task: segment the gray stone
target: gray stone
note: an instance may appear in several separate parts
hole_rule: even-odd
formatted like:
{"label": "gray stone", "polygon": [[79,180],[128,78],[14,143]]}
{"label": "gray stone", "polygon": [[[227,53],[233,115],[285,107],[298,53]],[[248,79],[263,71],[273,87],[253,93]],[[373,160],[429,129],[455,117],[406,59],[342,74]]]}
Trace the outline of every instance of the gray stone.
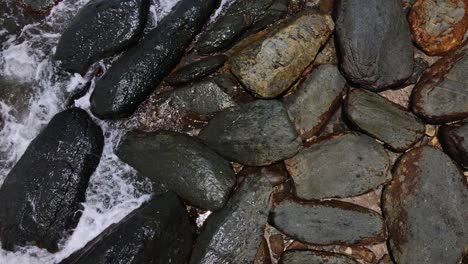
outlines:
{"label": "gray stone", "polygon": [[218,68],[222,67],[228,58],[227,56],[223,55],[217,55],[215,56],[207,57],[194,62],[184,66],[178,69],[164,80],[171,85],[179,85],[198,80],[203,78],[215,72]]}
{"label": "gray stone", "polygon": [[290,251],[286,251],[282,256],[279,262],[281,264],[325,264],[323,263],[330,264],[358,264],[359,262],[345,255],[333,253],[322,251],[296,250],[292,250]]}
{"label": "gray stone", "polygon": [[463,124],[447,125],[443,126],[439,128],[438,134],[438,138],[445,152],[453,159],[461,165],[463,169],[468,170],[468,123],[461,123]]}

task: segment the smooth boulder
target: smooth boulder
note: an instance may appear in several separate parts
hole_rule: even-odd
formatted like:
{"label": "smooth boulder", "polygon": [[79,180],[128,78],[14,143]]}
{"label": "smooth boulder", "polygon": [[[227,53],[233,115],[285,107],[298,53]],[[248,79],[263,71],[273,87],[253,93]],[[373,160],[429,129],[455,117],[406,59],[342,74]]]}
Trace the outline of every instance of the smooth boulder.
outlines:
{"label": "smooth boulder", "polygon": [[323,263],[330,264],[357,264],[360,263],[348,256],[341,254],[333,253],[322,251],[300,250],[288,250],[282,255],[279,264],[325,264]]}
{"label": "smooth boulder", "polygon": [[202,79],[203,78],[213,73],[218,69],[223,66],[226,61],[227,61],[228,57],[224,55],[217,55],[213,56],[207,57],[186,65],[178,69],[165,79],[165,83],[166,82],[171,85],[179,85]]}
{"label": "smooth boulder", "polygon": [[81,204],[85,201],[85,193],[89,179],[95,170],[100,160],[104,142],[102,131],[83,109],[73,108],[55,115],[44,130],[32,141],[23,155],[7,176],[0,190],[0,237],[3,249],[14,250],[16,246],[35,245],[53,252],[57,251],[59,241],[68,235],[77,224],[80,217],[82,208]]}
{"label": "smooth boulder", "polygon": [[438,139],[442,146],[445,152],[454,160],[464,169],[467,170],[468,168],[468,123],[460,123],[462,124],[447,125],[440,127],[438,133]]}

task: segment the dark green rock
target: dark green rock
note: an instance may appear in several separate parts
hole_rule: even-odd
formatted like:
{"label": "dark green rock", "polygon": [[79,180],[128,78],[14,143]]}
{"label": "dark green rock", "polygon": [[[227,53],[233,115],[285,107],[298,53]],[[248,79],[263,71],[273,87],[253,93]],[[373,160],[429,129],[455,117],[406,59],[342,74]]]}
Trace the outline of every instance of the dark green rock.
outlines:
{"label": "dark green rock", "polygon": [[468,190],[464,176],[454,162],[442,152],[432,147],[424,146],[412,150],[403,155],[395,166],[393,180],[384,190],[383,197],[383,209],[389,233],[389,247],[395,263],[456,263],[462,256],[468,242]]}
{"label": "dark green rock", "polygon": [[323,263],[330,264],[358,264],[358,262],[352,258],[345,255],[333,253],[322,251],[295,250],[286,251],[282,256],[279,262],[281,264],[325,264]]}
{"label": "dark green rock", "polygon": [[200,142],[198,139],[182,134],[166,131],[152,133],[136,132],[131,132],[126,135],[117,150],[117,154],[120,159],[136,169],[141,173],[147,177],[155,179],[163,184],[169,189],[175,192],[183,199],[195,206],[210,210],[217,210],[223,207],[227,200],[232,188],[235,184],[235,177],[229,162],[225,160]]}
{"label": "dark green rock", "polygon": [[411,147],[424,136],[425,130],[424,124],[414,115],[402,107],[377,94],[360,89],[355,89],[350,92],[347,97],[344,106],[344,110],[347,118],[354,126],[368,134],[382,141],[391,149],[398,152],[402,152]]}
{"label": "dark green rock", "polygon": [[265,226],[267,222],[268,214],[270,203],[270,195],[272,188],[267,179],[262,174],[254,174],[246,177],[246,178],[237,191],[222,210],[213,214],[207,219],[195,244],[189,264],[234,263],[252,263],[258,248],[263,238]]}
{"label": "dark green rock", "polygon": [[318,199],[334,197],[347,197],[359,195],[374,189],[390,180],[390,170],[391,166],[390,159],[383,146],[371,138],[362,134],[347,132],[346,133],[334,134],[320,139],[309,147],[305,148],[292,158],[285,161],[287,168],[295,183],[297,196],[304,199]]}
{"label": "dark green rock", "polygon": [[224,55],[218,55],[214,56],[208,57],[184,66],[174,72],[164,80],[171,85],[179,85],[198,80],[203,78],[213,73],[218,69],[223,66],[226,61],[228,57]]}
{"label": "dark green rock", "polygon": [[278,101],[273,101],[259,100],[254,102],[229,108],[217,114],[200,133],[199,136],[207,145],[229,160],[238,162],[245,165],[257,166],[268,165],[273,163],[293,156],[302,146],[301,142],[288,117],[287,112],[282,103]]}
{"label": "dark green rock", "polygon": [[448,155],[462,166],[466,171],[468,168],[468,123],[461,123],[463,124],[447,125],[443,126],[439,128],[438,138],[444,150]]}

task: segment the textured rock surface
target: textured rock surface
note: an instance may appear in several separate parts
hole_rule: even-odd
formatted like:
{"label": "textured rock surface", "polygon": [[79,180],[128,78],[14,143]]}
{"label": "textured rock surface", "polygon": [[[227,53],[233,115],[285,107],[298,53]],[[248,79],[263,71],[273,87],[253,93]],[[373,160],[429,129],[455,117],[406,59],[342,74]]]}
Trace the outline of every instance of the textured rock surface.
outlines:
{"label": "textured rock surface", "polygon": [[19,4],[25,6],[27,10],[38,12],[39,11],[44,11],[54,6],[56,2],[58,2],[61,0],[18,0]]}
{"label": "textured rock surface", "polygon": [[184,134],[181,134],[173,132],[164,131],[151,133],[133,132],[126,135],[122,142],[119,146],[117,152],[118,157],[147,177],[156,179],[178,194],[183,199],[188,201],[195,206],[210,210],[216,210],[221,208],[227,200],[232,188],[235,184],[235,178],[229,162],[225,160],[200,142],[197,138],[193,138]]}
{"label": "textured rock surface", "polygon": [[341,134],[335,134],[324,138],[309,147],[305,148],[292,158],[285,161],[287,168],[295,183],[297,196],[304,199],[315,199],[335,197],[346,197],[355,196],[369,191],[388,181],[390,176],[389,172],[391,164],[388,156],[382,145],[381,145],[371,138],[361,134],[348,132]]}
{"label": "textured rock surface", "polygon": [[413,50],[409,27],[399,0],[377,0],[373,1],[361,0],[341,0],[337,4],[336,38],[338,45],[342,70],[349,81],[358,85],[374,91],[386,89],[400,84],[410,77],[413,71]]}
{"label": "textured rock surface", "polygon": [[439,141],[443,147],[444,151],[453,159],[459,163],[465,170],[468,169],[468,123],[462,123],[464,124],[449,125],[443,126],[439,128],[438,137]]}
{"label": "textured rock surface", "polygon": [[195,244],[189,264],[233,263],[251,263],[263,238],[265,225],[266,226],[270,204],[270,194],[272,190],[271,186],[266,178],[260,174],[254,174],[246,177],[246,178],[237,191],[222,210],[211,215],[204,224],[202,231]]}
{"label": "textured rock surface", "polygon": [[239,106],[229,108],[217,114],[200,133],[199,136],[207,145],[231,161],[238,162],[245,165],[257,166],[268,165],[280,160],[292,157],[302,146],[301,142],[288,117],[287,112],[281,102],[277,101],[266,101],[261,100]]}
{"label": "textured rock surface", "polygon": [[424,136],[425,130],[424,124],[415,116],[402,107],[394,103],[383,97],[371,92],[359,89],[355,89],[349,93],[346,99],[344,109],[348,120],[355,126],[366,133],[384,142],[392,150],[400,152],[404,151],[412,146]]}
{"label": "textured rock surface", "polygon": [[413,5],[409,14],[409,21],[413,39],[428,55],[437,55],[442,54],[455,48],[461,44],[468,28],[468,1],[464,0],[418,0]]}
{"label": "textured rock surface", "polygon": [[172,73],[165,81],[171,85],[178,85],[201,79],[215,72],[219,68],[223,66],[226,61],[228,57],[224,55],[218,55],[205,58],[184,66]]}
{"label": "textured rock surface", "polygon": [[325,44],[334,28],[333,22],[330,16],[311,12],[306,12],[293,19],[288,20],[276,29],[233,56],[230,61],[232,67],[232,71],[245,86],[249,90],[259,97],[266,98],[276,97],[288,89],[310,63],[312,63],[320,48]]}
{"label": "textured rock surface", "polygon": [[58,250],[58,242],[67,235],[77,225],[80,215],[81,205],[85,200],[85,192],[91,175],[99,163],[104,141],[101,129],[95,124],[84,110],[73,108],[57,114],[48,125],[31,143],[23,155],[8,175],[0,189],[0,236],[3,249],[13,250],[15,246],[35,245],[53,252]]}
{"label": "textured rock surface", "polygon": [[67,71],[85,74],[91,64],[125,49],[136,42],[139,38],[142,32],[146,22],[150,4],[150,0],[115,0],[111,1],[103,0],[93,0],[81,8],[61,37],[55,55],[55,60],[61,61],[60,67]]}
{"label": "textured rock surface", "polygon": [[345,255],[320,251],[292,250],[294,251],[287,251],[283,254],[279,263],[282,264],[325,264],[323,263],[330,264],[358,264],[357,261]]}
{"label": "textured rock surface", "polygon": [[404,155],[397,164],[394,173],[393,181],[385,188],[383,205],[385,218],[390,234],[390,247],[393,257],[397,263],[456,263],[461,257],[468,240],[468,190],[463,175],[452,160],[442,152],[432,147],[424,146],[412,150]]}
{"label": "textured rock surface", "polygon": [[381,216],[376,212],[366,208],[349,203],[337,201],[326,201],[320,202],[314,201],[308,202],[290,199],[285,199],[274,208],[270,216],[270,224],[284,233],[300,241],[317,245],[321,245],[340,244],[340,245],[375,244],[385,241],[386,233],[385,225]]}
{"label": "textured rock surface", "polygon": [[284,104],[288,111],[290,117],[302,138],[306,139],[318,133],[324,125],[334,113],[340,104],[346,81],[341,75],[337,67],[332,65],[322,65],[315,69],[297,89],[291,95],[284,97]]}
{"label": "textured rock surface", "polygon": [[0,10],[3,10],[0,13],[0,45],[5,41],[12,35],[16,35],[20,33],[22,29],[25,25],[33,22],[34,18],[24,13],[22,9],[18,6],[16,0],[4,0],[0,2]]}
{"label": "textured rock surface", "polygon": [[113,224],[105,230],[97,237],[91,241],[83,248],[61,262],[60,264],[138,264],[165,263],[183,263],[188,260],[191,249],[193,236],[191,223],[182,203],[174,193],[167,193],[163,195],[155,197],[144,205],[127,216],[117,224]]}

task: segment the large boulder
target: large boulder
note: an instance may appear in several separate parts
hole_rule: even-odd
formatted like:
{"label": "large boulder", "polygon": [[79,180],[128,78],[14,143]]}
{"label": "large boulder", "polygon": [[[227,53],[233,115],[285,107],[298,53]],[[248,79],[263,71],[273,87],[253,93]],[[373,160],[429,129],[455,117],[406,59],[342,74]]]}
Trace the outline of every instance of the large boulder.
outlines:
{"label": "large boulder", "polygon": [[344,74],[350,82],[371,90],[377,91],[400,85],[413,74],[413,49],[409,27],[402,8],[400,0],[343,0],[337,2],[336,39],[340,57],[340,64]]}
{"label": "large boulder", "polygon": [[96,86],[91,99],[91,110],[97,117],[105,119],[113,119],[128,116],[133,113],[136,109],[151,93],[162,80],[179,62],[189,44],[202,27],[212,12],[217,7],[218,0],[181,0],[171,12],[158,23],[157,27],[149,32],[139,43],[128,50],[116,61],[102,78],[96,82]]}
{"label": "large boulder", "polygon": [[468,170],[468,123],[463,123],[459,124],[451,125],[446,125],[439,128],[438,134],[438,138],[445,152],[453,159],[458,162],[463,169]]}
{"label": "large boulder", "polygon": [[193,229],[187,213],[183,204],[174,193],[170,192],[162,195],[157,196],[131,213],[118,223],[112,225],[102,232],[98,237],[87,243],[85,247],[74,253],[59,264],[114,264],[118,263],[133,264],[176,263],[184,263],[188,258],[192,247]]}
{"label": "large boulder", "polygon": [[91,64],[121,51],[135,43],[141,35],[146,22],[150,4],[150,0],[115,0],[111,1],[103,0],[92,0],[83,7],[78,12],[60,38],[54,58],[61,62],[60,67],[67,71],[75,73],[85,74]]}
{"label": "large boulder", "polygon": [[32,244],[53,252],[58,251],[58,242],[67,235],[77,225],[81,212],[81,205],[85,200],[85,193],[89,179],[99,162],[103,147],[104,139],[100,127],[95,124],[85,111],[77,108],[72,108],[56,115],[47,126],[31,143],[21,158],[7,176],[0,190],[0,236],[3,248],[7,250],[14,250],[15,246],[24,246]]}

